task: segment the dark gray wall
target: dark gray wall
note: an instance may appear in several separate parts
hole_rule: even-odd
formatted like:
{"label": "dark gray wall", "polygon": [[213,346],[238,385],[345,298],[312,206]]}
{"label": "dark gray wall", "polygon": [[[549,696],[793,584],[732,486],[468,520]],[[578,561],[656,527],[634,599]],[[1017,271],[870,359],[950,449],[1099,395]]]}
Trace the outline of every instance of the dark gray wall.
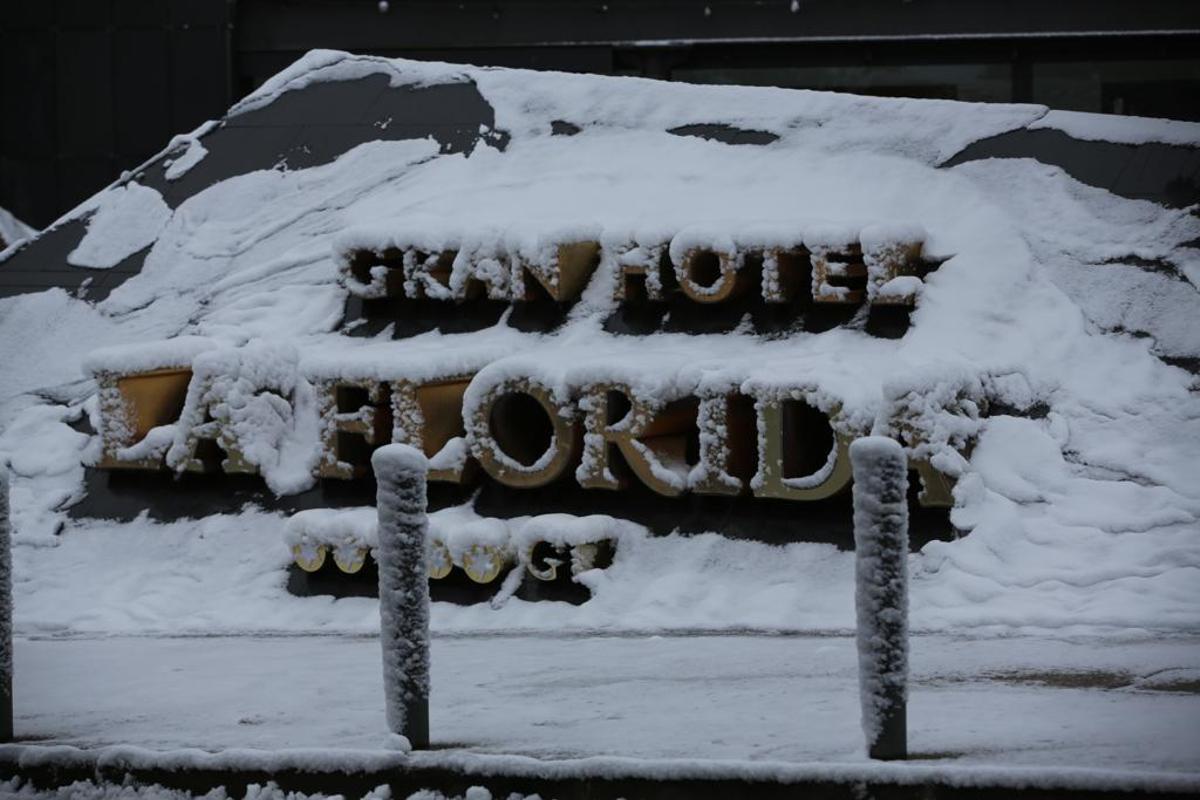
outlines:
{"label": "dark gray wall", "polygon": [[3,0],[0,11],[0,204],[33,226],[44,226],[128,169],[162,149],[174,133],[191,130],[204,120],[221,116],[231,101],[230,38],[233,4],[221,0]]}

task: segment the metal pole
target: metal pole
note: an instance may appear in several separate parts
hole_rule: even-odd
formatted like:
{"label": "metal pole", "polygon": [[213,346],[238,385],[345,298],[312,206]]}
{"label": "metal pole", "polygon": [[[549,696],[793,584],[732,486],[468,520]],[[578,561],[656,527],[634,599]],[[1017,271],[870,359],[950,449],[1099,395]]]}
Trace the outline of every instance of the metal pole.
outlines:
{"label": "metal pole", "polygon": [[857,439],[849,448],[853,472],[854,530],[856,553],[856,586],[857,642],[863,727],[869,758],[889,760],[907,758],[906,704],[908,671],[907,592],[908,520],[907,497],[908,482],[906,456],[901,444],[884,436]]}
{"label": "metal pole", "polygon": [[385,697],[387,722],[392,733],[405,737],[413,749],[424,749],[429,747],[429,713],[428,704],[430,681],[428,566],[426,550],[426,484],[427,460],[422,453],[406,445],[391,444],[374,452],[372,464],[377,482],[378,544],[377,552]]}
{"label": "metal pole", "polygon": [[13,713],[13,664],[11,523],[9,509],[9,486],[8,475],[4,465],[0,463],[0,742],[11,742],[14,738]]}

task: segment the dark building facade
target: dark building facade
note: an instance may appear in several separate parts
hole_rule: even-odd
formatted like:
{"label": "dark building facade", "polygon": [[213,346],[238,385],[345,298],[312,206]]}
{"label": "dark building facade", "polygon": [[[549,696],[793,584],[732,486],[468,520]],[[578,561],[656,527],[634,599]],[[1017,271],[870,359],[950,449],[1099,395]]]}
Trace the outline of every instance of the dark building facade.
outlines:
{"label": "dark building facade", "polygon": [[657,78],[708,83],[759,84],[888,95],[996,102],[1035,102],[1062,109],[1200,120],[1200,4],[1194,0],[1007,0],[495,0],[8,0],[0,13],[0,108],[0,205],[39,228],[161,149],[172,135],[222,115],[228,106],[311,48],[322,47],[399,57]]}

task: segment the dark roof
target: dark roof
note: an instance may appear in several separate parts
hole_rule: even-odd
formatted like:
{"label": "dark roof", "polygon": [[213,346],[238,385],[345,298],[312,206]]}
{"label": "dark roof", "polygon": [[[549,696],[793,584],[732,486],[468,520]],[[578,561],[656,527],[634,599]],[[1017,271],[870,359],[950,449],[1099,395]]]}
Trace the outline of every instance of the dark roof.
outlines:
{"label": "dark roof", "polygon": [[[376,74],[354,80],[321,82],[284,92],[266,106],[228,117],[202,136],[208,155],[176,181],[166,180],[163,161],[182,152],[182,144],[153,158],[128,177],[159,191],[171,208],[214,183],[242,174],[283,165],[295,169],[326,163],[365,141],[434,138],[445,152],[469,152],[484,135],[503,148],[507,135],[494,129],[494,111],[471,82],[391,86],[386,75]],[[1054,129],[1019,129],[973,143],[944,163],[943,167],[982,158],[1031,158],[1062,168],[1078,180],[1124,196],[1180,206],[1200,201],[1200,148],[1150,142],[1136,145],[1080,140]],[[52,227],[0,262],[0,298],[59,287],[93,301],[103,299],[125,280],[139,272],[149,248],[131,255],[109,270],[74,268],[66,260],[86,232],[86,218],[75,218]],[[743,147],[770,143],[772,135],[716,125],[692,125],[671,131],[679,135],[700,135]],[[573,126],[563,125],[555,133],[572,136]]]}

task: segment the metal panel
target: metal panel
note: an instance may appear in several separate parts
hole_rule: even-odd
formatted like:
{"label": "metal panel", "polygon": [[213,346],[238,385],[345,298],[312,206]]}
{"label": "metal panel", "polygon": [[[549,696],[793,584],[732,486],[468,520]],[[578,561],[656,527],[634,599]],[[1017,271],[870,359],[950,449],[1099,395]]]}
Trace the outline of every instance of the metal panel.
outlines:
{"label": "metal panel", "polygon": [[113,126],[113,90],[110,67],[111,59],[111,41],[107,32],[65,30],[59,32],[56,43],[58,96],[57,113],[57,140],[59,153],[69,155],[111,153],[114,147]]}
{"label": "metal panel", "polygon": [[118,154],[132,156],[135,162],[162,148],[175,132],[170,124],[171,100],[169,65],[169,33],[156,29],[123,30],[114,31],[113,64],[115,91],[115,150]]}
{"label": "metal panel", "polygon": [[227,53],[228,32],[221,28],[189,28],[174,30],[171,35],[171,71],[172,129],[178,132],[191,130],[208,119],[219,118],[230,104]]}
{"label": "metal panel", "polygon": [[[230,104],[229,1],[217,0],[4,0],[0,23],[0,129],[0,204],[36,227],[48,224],[77,202],[112,181],[121,169],[139,164],[163,146],[173,134],[222,115]],[[67,159],[47,169],[46,159]]]}
{"label": "metal panel", "polygon": [[51,157],[55,155],[56,96],[55,91],[55,56],[53,35],[45,32],[24,32],[6,31],[0,39],[0,60],[5,114],[0,115],[0,152],[9,157]]}
{"label": "metal panel", "polygon": [[114,5],[113,12],[114,25],[119,29],[130,27],[151,27],[160,28],[168,22],[167,4],[161,0],[117,0]]}
{"label": "metal panel", "polygon": [[52,4],[56,7],[56,20],[59,26],[66,27],[80,27],[102,29],[110,23],[112,8],[112,0],[58,0]]}
{"label": "metal panel", "polygon": [[194,27],[203,26],[218,28],[224,28],[230,21],[230,8],[232,4],[231,0],[157,0],[163,5],[169,6],[171,22],[176,26]]}

